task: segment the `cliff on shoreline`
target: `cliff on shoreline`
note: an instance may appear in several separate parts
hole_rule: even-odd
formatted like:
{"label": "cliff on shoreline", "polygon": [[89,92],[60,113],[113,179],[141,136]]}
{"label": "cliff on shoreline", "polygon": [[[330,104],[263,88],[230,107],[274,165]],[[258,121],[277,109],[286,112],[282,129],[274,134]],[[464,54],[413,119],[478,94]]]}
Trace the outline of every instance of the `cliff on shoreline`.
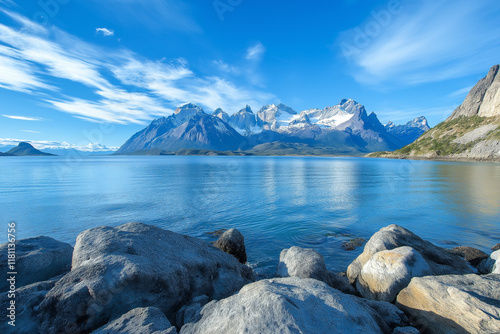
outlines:
{"label": "cliff on shoreline", "polygon": [[391,152],[377,152],[366,155],[369,157],[380,157],[402,159],[446,160],[455,161],[500,161],[500,65],[496,65],[490,69],[489,73],[474,86],[462,104],[452,114],[448,119],[425,133],[414,142],[398,150]]}
{"label": "cliff on shoreline", "polygon": [[[1,333],[182,333],[389,333],[496,333],[500,325],[500,245],[494,246],[491,256],[471,247],[457,247],[451,250],[438,247],[397,225],[389,225],[373,235],[366,244],[362,253],[349,266],[346,273],[329,272],[323,258],[316,250],[293,247],[282,251],[274,278],[255,281],[254,271],[246,265],[247,258],[243,235],[235,229],[215,231],[219,239],[211,245],[201,240],[140,223],[130,223],[117,227],[97,227],[80,233],[74,247],[47,237],[24,239],[16,242],[16,268],[20,278],[0,287],[4,291],[13,289],[17,297],[12,308],[12,300],[6,292],[0,298],[0,307],[8,312],[16,328],[4,321],[0,326]],[[4,243],[0,248],[2,272],[7,274],[7,250],[12,247]]]}

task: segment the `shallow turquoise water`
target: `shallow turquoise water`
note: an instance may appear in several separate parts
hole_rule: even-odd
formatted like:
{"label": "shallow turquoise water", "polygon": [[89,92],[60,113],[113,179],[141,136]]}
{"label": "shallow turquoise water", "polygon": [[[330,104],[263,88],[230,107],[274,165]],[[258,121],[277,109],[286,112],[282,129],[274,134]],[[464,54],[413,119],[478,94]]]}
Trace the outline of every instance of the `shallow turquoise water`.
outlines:
{"label": "shallow turquoise water", "polygon": [[236,227],[244,234],[250,263],[263,275],[272,275],[282,249],[295,245],[314,248],[324,255],[328,268],[342,271],[363,249],[349,252],[342,249],[341,243],[353,237],[362,237],[366,239],[382,227],[396,223],[441,246],[451,248],[457,245],[469,245],[486,251],[500,240],[500,163],[459,163],[355,158],[295,157],[193,157],[170,156],[132,157],[108,156],[103,157],[25,157],[0,157],[0,214],[5,231],[2,242],[6,242],[7,222],[16,221],[18,225],[18,238],[46,235],[73,244],[78,233],[85,229],[102,225],[114,226],[133,221],[142,222],[213,241],[207,232],[222,228]]}

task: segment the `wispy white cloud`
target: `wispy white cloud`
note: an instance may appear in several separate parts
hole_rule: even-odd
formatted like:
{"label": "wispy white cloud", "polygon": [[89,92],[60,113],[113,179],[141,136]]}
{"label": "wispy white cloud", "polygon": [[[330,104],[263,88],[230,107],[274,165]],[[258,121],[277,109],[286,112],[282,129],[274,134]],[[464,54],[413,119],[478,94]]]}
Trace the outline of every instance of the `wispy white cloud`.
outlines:
{"label": "wispy white cloud", "polygon": [[16,116],[18,115],[1,115],[4,117],[11,119],[27,121],[40,121],[44,119],[39,117]]}
{"label": "wispy white cloud", "polygon": [[[354,47],[344,54],[354,63],[354,76],[360,82],[370,84],[390,83],[401,84],[416,84],[446,80],[482,72],[498,62],[498,54],[500,54],[500,27],[497,20],[500,15],[500,3],[496,2],[460,0],[453,1],[439,0],[424,0],[420,1],[402,1],[402,13],[393,14],[382,26],[375,17],[370,17],[367,22],[342,35],[341,44],[345,51],[345,46]],[[378,29],[372,28],[378,25]]]}
{"label": "wispy white cloud", "polygon": [[[19,30],[0,23],[0,44],[0,63],[0,88],[29,92],[40,97],[48,106],[88,121],[107,122],[124,124],[133,123],[144,123],[156,116],[171,114],[173,108],[183,103],[192,102],[210,109],[221,107],[229,111],[237,110],[246,104],[259,106],[266,103],[275,96],[252,88],[238,86],[232,82],[218,76],[210,77],[198,77],[183,59],[153,61],[141,57],[127,49],[114,50],[106,49],[84,42],[77,38],[53,27],[44,27],[30,21],[14,13],[8,13],[20,26]],[[63,85],[57,84],[61,79],[80,84],[88,88],[97,98],[91,98],[65,94]],[[261,52],[256,49],[254,57]]]}
{"label": "wispy white cloud", "polygon": [[20,130],[23,132],[31,133],[35,134],[39,134],[40,132],[32,130]]}
{"label": "wispy white cloud", "polygon": [[115,34],[113,30],[106,28],[96,28],[96,34],[101,35],[106,37],[113,36]]}
{"label": "wispy white cloud", "polygon": [[450,98],[464,96],[468,94],[470,92],[473,87],[474,86],[467,86],[469,87],[465,87],[449,94],[448,97],[452,97]]}
{"label": "wispy white cloud", "polygon": [[115,19],[120,20],[128,24],[139,24],[152,30],[158,31],[167,29],[190,33],[201,33],[202,29],[198,23],[191,16],[189,7],[184,1],[170,0],[109,0],[105,1],[97,0],[92,0],[105,10],[107,15],[111,16]]}
{"label": "wispy white cloud", "polygon": [[226,73],[235,75],[239,75],[241,73],[241,69],[239,67],[232,65],[228,64],[221,60],[214,60],[212,63],[215,68],[219,71]]}
{"label": "wispy white cloud", "polygon": [[252,46],[247,49],[246,58],[248,60],[256,61],[260,61],[262,58],[266,50],[265,46],[260,42],[257,42],[256,44]]}

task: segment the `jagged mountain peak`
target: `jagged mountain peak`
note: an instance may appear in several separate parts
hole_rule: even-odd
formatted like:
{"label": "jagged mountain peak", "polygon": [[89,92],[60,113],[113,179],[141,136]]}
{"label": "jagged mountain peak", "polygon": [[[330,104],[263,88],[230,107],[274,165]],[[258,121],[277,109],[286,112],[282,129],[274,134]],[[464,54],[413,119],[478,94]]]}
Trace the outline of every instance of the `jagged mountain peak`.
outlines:
{"label": "jagged mountain peak", "polygon": [[200,107],[195,104],[191,103],[188,103],[178,108],[174,111],[174,114],[179,125],[180,124],[181,124],[197,113],[204,113],[204,110]]}
{"label": "jagged mountain peak", "polygon": [[385,130],[390,134],[400,141],[405,146],[413,142],[417,138],[430,129],[427,119],[423,115],[410,121],[403,125],[397,125],[390,121],[385,125]]}
{"label": "jagged mountain peak", "polygon": [[230,116],[220,108],[218,108],[211,114],[216,117],[217,117],[223,121],[227,123],[229,122],[230,118]]}
{"label": "jagged mountain peak", "polygon": [[469,93],[462,104],[457,108],[447,120],[450,120],[458,118],[462,116],[468,117],[473,116],[487,117],[500,116],[500,98],[498,97],[500,94],[500,65],[495,65],[489,70],[488,74],[475,85]]}
{"label": "jagged mountain peak", "polygon": [[249,113],[253,114],[253,112],[250,106],[248,105],[246,105],[246,106],[237,112],[238,113]]}

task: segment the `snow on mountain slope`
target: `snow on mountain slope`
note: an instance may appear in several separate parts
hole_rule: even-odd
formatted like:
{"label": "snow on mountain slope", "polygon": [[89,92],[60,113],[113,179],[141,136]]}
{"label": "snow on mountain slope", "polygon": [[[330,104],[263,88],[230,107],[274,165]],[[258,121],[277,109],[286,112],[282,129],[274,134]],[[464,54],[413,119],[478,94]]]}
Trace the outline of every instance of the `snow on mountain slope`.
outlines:
{"label": "snow on mountain slope", "polygon": [[291,108],[283,104],[276,105],[273,104],[262,107],[257,114],[258,122],[264,129],[268,130],[279,131],[289,126],[290,122],[292,122],[297,115],[297,112]]}
{"label": "snow on mountain slope", "polygon": [[360,104],[351,99],[343,99],[339,104],[332,107],[327,107],[324,109],[312,109],[303,111],[301,114],[305,114],[309,116],[311,122],[323,127],[332,127],[334,128],[341,124],[346,122],[352,118],[355,114],[360,112],[360,110],[365,108]]}

